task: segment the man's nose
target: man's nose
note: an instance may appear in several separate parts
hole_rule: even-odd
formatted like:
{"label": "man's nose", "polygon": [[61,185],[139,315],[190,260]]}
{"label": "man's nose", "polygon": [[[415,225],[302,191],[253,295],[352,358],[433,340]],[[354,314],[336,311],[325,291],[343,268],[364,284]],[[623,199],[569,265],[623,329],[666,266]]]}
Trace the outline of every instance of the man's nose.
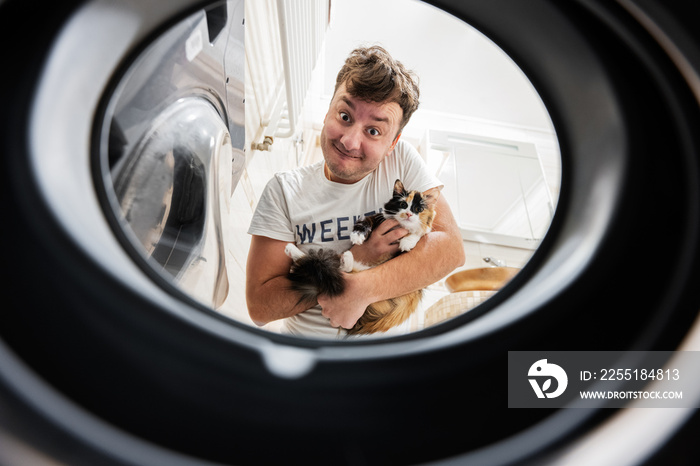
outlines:
{"label": "man's nose", "polygon": [[356,151],[360,149],[361,145],[361,129],[354,125],[351,127],[347,128],[341,137],[340,142],[342,143],[344,148],[348,151]]}

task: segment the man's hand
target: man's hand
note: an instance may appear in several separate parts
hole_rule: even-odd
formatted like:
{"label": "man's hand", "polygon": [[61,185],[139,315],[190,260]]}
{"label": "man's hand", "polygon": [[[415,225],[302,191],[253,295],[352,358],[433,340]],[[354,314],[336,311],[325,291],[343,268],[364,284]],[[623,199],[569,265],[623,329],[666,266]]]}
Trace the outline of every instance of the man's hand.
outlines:
{"label": "man's hand", "polygon": [[[437,202],[436,215],[431,232],[421,238],[411,251],[364,271],[345,275],[347,287],[343,295],[335,298],[319,297],[318,301],[323,309],[322,313],[331,320],[331,325],[335,327],[352,328],[370,304],[406,294],[423,288],[441,279],[457,267],[463,266],[465,259],[465,253],[459,228],[446,201],[441,195]],[[388,220],[370,236],[381,238],[379,247],[398,252],[398,245],[393,244],[407,232],[398,230],[388,231],[397,224]],[[354,257],[359,246],[355,246],[351,249]],[[420,273],[405,273],[406,269]],[[358,256],[356,260],[363,261]]]}
{"label": "man's hand", "polygon": [[347,329],[351,329],[362,315],[371,302],[367,302],[367,300],[362,293],[361,274],[344,274],[346,285],[346,290],[342,295],[331,298],[325,295],[319,295],[318,302],[322,308],[322,315],[330,319],[330,325],[333,327],[341,327]]}
{"label": "man's hand", "polygon": [[374,265],[396,255],[399,251],[399,240],[408,234],[408,230],[400,227],[398,221],[394,219],[389,219],[384,221],[374,230],[366,241],[360,245],[353,245],[350,250],[355,260],[367,265]]}
{"label": "man's hand", "polygon": [[[362,281],[361,273],[344,274],[346,285],[345,291],[342,295],[331,298],[324,295],[318,296],[318,302],[322,309],[322,316],[329,318],[331,327],[341,327],[347,329],[351,329],[363,314],[365,310],[372,302],[367,300],[365,289],[366,285]],[[400,227],[398,221],[391,219],[384,221],[374,230],[366,241],[360,245],[354,245],[351,250],[355,261],[368,265],[374,265],[396,255],[399,251],[399,240],[408,234],[407,230]]]}

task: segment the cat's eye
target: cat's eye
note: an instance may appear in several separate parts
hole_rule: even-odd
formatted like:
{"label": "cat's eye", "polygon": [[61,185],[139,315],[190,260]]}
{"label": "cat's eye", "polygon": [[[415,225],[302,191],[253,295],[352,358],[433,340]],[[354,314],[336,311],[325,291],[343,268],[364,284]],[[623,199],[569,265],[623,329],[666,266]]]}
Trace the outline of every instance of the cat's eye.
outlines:
{"label": "cat's eye", "polygon": [[408,207],[408,206],[407,202],[403,201],[400,204],[400,208],[403,209],[409,208]]}

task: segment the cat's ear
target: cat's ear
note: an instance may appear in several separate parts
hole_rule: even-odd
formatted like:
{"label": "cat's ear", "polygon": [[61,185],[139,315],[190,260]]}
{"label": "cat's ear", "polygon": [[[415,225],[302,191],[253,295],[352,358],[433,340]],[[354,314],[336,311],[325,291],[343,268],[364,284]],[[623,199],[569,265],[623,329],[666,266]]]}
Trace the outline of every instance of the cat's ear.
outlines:
{"label": "cat's ear", "polygon": [[429,208],[434,208],[437,201],[440,195],[440,187],[434,187],[422,193],[424,199]]}
{"label": "cat's ear", "polygon": [[407,194],[404,186],[400,179],[395,180],[394,191],[394,197],[401,197]]}

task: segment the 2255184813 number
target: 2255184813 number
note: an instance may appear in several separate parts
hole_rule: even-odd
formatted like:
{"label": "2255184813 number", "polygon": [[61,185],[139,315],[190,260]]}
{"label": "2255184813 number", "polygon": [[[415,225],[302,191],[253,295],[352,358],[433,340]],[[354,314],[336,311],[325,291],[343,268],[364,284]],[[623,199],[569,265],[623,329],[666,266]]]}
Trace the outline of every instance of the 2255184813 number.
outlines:
{"label": "2255184813 number", "polygon": [[603,369],[600,371],[601,375],[600,380],[680,380],[679,369],[658,369]]}

